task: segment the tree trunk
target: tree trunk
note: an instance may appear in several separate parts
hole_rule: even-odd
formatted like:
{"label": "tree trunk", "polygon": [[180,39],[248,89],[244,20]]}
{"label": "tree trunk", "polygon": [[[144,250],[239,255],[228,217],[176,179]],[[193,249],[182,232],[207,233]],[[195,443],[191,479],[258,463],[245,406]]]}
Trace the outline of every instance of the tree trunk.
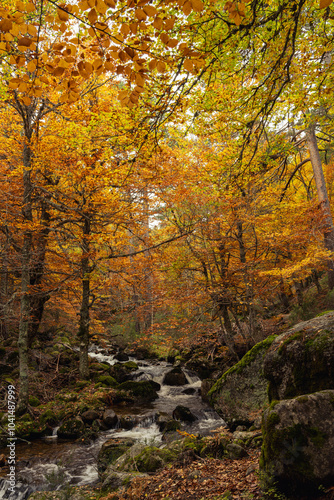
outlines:
{"label": "tree trunk", "polygon": [[20,415],[28,409],[29,389],[29,381],[28,358],[29,351],[28,346],[29,323],[30,317],[30,268],[32,244],[32,231],[28,224],[32,221],[32,197],[31,168],[31,151],[28,145],[24,145],[23,162],[25,170],[23,175],[24,191],[23,207],[22,211],[24,220],[27,226],[24,233],[22,256],[21,291],[21,305],[19,331],[18,345],[19,357],[19,370],[20,388],[18,406],[17,410]]}
{"label": "tree trunk", "polygon": [[80,377],[83,379],[89,379],[89,373],[88,352],[89,344],[89,333],[90,311],[90,298],[89,253],[90,249],[88,237],[90,233],[90,221],[87,216],[84,221],[83,234],[83,241],[82,250],[83,254],[81,262],[82,282],[82,295],[80,312],[78,337],[80,341],[80,358],[79,367]]}
{"label": "tree trunk", "polygon": [[[325,248],[333,252],[334,250],[334,229],[332,217],[328,195],[318,147],[315,132],[315,125],[310,125],[306,132],[307,142],[316,185],[319,203],[324,215],[324,220],[325,224],[324,231],[324,238]],[[333,259],[328,259],[328,285],[330,289],[334,289],[334,264]]]}

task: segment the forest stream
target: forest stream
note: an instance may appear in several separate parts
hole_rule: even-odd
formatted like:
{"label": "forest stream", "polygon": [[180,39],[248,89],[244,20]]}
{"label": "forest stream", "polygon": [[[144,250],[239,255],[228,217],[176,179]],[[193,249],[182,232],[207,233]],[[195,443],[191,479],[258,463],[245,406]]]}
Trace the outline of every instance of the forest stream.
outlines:
{"label": "forest stream", "polygon": [[[128,430],[117,428],[99,432],[98,439],[87,445],[81,444],[75,441],[65,441],[57,438],[57,428],[53,429],[52,435],[28,443],[18,442],[16,446],[17,466],[17,485],[14,497],[8,490],[8,483],[5,477],[6,471],[1,472],[3,476],[0,480],[0,499],[25,500],[33,491],[54,490],[60,489],[70,485],[93,485],[98,482],[97,461],[98,452],[105,441],[112,437],[130,437],[149,445],[160,443],[163,437],[156,422],[156,416],[159,411],[171,414],[177,405],[186,405],[197,418],[195,422],[182,428],[188,432],[206,435],[212,430],[225,424],[216,412],[209,405],[202,401],[200,394],[201,381],[195,373],[183,368],[188,384],[181,386],[170,386],[161,384],[165,374],[172,369],[173,365],[164,361],[140,360],[129,358],[137,363],[139,368],[133,374],[133,380],[153,380],[161,385],[157,400],[144,406],[112,406],[118,416],[127,415],[135,418],[135,426]],[[90,356],[99,362],[114,364],[118,360],[96,346],[92,346]]]}

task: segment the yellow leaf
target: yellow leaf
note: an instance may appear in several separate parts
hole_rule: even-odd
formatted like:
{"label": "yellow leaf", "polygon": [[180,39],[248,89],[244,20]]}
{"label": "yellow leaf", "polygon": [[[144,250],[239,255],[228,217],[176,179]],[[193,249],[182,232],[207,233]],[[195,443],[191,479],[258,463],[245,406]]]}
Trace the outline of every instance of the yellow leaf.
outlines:
{"label": "yellow leaf", "polygon": [[191,13],[192,9],[192,5],[191,5],[190,1],[186,1],[182,8],[183,13],[187,16]]}
{"label": "yellow leaf", "polygon": [[96,4],[96,8],[97,12],[101,14],[105,14],[107,10],[108,6],[101,0],[97,0]]}
{"label": "yellow leaf", "polygon": [[98,16],[97,17],[97,13],[95,9],[91,9],[91,10],[87,15],[88,19],[91,24],[95,24],[97,20]]}
{"label": "yellow leaf", "polygon": [[136,76],[135,80],[136,84],[140,87],[144,87],[145,83],[145,79],[143,77],[140,73],[137,73]]}
{"label": "yellow leaf", "polygon": [[158,61],[157,64],[157,69],[160,73],[164,73],[166,70],[166,66],[164,62],[160,61]]}
{"label": "yellow leaf", "polygon": [[14,78],[10,80],[8,84],[9,88],[14,89],[14,90],[17,89],[20,83],[20,79],[16,78]]}
{"label": "yellow leaf", "polygon": [[156,68],[157,64],[157,60],[153,59],[154,60],[150,60],[148,65],[150,70],[152,70]]}
{"label": "yellow leaf", "polygon": [[190,0],[191,2],[192,7],[195,12],[201,12],[203,10],[204,6],[202,0]]}
{"label": "yellow leaf", "polygon": [[166,20],[165,19],[164,25],[164,29],[167,31],[171,30],[172,29],[173,29],[175,22],[175,18],[170,18]]}
{"label": "yellow leaf", "polygon": [[69,18],[69,14],[61,9],[58,9],[57,14],[59,19],[64,22],[67,22]]}
{"label": "yellow leaf", "polygon": [[36,9],[34,4],[30,2],[24,6],[25,11],[28,13],[34,12],[35,10]]}
{"label": "yellow leaf", "polygon": [[129,25],[132,34],[136,34],[138,29],[138,24],[136,23],[131,23],[130,26]]}
{"label": "yellow leaf", "polygon": [[165,33],[162,33],[160,36],[161,41],[166,45],[167,44],[169,40],[169,36]]}
{"label": "yellow leaf", "polygon": [[155,29],[159,29],[160,30],[162,28],[163,24],[163,22],[161,18],[157,17],[156,17],[153,22],[153,25]]}
{"label": "yellow leaf", "polygon": [[14,36],[10,33],[6,33],[4,36],[5,40],[9,42],[13,41],[14,40]]}
{"label": "yellow leaf", "polygon": [[13,24],[11,20],[7,19],[4,19],[0,21],[0,30],[2,31],[9,32],[12,28]]}
{"label": "yellow leaf", "polygon": [[176,39],[169,39],[167,45],[168,47],[173,48],[177,46],[178,44],[178,40]]}
{"label": "yellow leaf", "polygon": [[27,37],[23,37],[18,40],[18,46],[25,47],[30,47],[30,46],[32,43],[32,39],[31,39]]}
{"label": "yellow leaf", "polygon": [[32,73],[36,70],[37,64],[37,60],[31,60],[27,65],[27,70]]}
{"label": "yellow leaf", "polygon": [[27,83],[22,81],[22,83],[21,81],[18,87],[18,90],[21,92],[26,92],[28,88],[27,85]]}
{"label": "yellow leaf", "polygon": [[84,0],[80,2],[79,3],[79,8],[81,11],[85,11],[89,9],[90,7],[87,1],[88,0]]}
{"label": "yellow leaf", "polygon": [[56,67],[52,72],[54,76],[58,77],[59,76],[63,75],[64,71],[65,73],[65,68],[61,67]]}
{"label": "yellow leaf", "polygon": [[22,100],[26,106],[29,106],[31,104],[31,100],[28,96],[24,96]]}
{"label": "yellow leaf", "polygon": [[146,16],[152,17],[156,16],[158,13],[157,9],[154,7],[150,5],[147,5],[143,7],[144,12],[148,15]]}
{"label": "yellow leaf", "polygon": [[27,26],[27,33],[28,33],[33,36],[37,36],[37,31],[36,27],[30,24],[28,25]]}
{"label": "yellow leaf", "polygon": [[326,8],[330,6],[332,4],[333,0],[320,0],[320,3],[319,8],[322,9]]}
{"label": "yellow leaf", "polygon": [[191,60],[187,59],[184,62],[183,67],[188,71],[192,71],[193,69],[193,62]]}
{"label": "yellow leaf", "polygon": [[130,33],[130,27],[126,24],[122,24],[120,31],[126,36]]}
{"label": "yellow leaf", "polygon": [[110,61],[106,61],[105,64],[105,69],[108,71],[113,71],[114,69],[114,63]]}
{"label": "yellow leaf", "polygon": [[145,13],[142,9],[136,9],[135,14],[135,15],[139,21],[145,21],[147,17]]}

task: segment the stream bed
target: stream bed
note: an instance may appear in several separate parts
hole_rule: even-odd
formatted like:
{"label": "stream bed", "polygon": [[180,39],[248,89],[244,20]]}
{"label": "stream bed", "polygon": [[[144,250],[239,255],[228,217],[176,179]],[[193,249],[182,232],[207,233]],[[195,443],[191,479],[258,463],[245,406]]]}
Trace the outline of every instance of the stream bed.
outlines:
{"label": "stream bed", "polygon": [[[196,374],[183,368],[188,384],[181,386],[171,386],[162,384],[165,374],[173,368],[172,364],[162,361],[140,361],[133,358],[129,359],[138,363],[139,369],[132,373],[133,380],[152,380],[160,384],[161,388],[158,392],[159,398],[144,406],[116,406],[112,408],[118,416],[127,415],[135,416],[136,425],[131,430],[117,429],[112,429],[105,431],[100,431],[98,438],[90,444],[84,445],[74,441],[66,441],[58,439],[55,428],[53,434],[42,439],[35,440],[30,444],[17,442],[16,447],[16,486],[14,495],[8,489],[8,480],[4,477],[0,477],[0,499],[17,500],[25,500],[34,491],[56,490],[63,488],[67,485],[93,485],[98,482],[97,457],[103,443],[113,437],[130,437],[148,445],[159,444],[162,440],[162,435],[156,422],[156,414],[160,411],[171,415],[176,406],[181,405],[188,407],[197,418],[192,424],[182,425],[182,429],[192,433],[206,435],[212,430],[226,424],[223,420],[209,405],[202,401],[200,394],[201,381]],[[93,346],[89,355],[99,362],[107,363],[111,365],[118,362],[113,355],[109,355],[97,346]]]}

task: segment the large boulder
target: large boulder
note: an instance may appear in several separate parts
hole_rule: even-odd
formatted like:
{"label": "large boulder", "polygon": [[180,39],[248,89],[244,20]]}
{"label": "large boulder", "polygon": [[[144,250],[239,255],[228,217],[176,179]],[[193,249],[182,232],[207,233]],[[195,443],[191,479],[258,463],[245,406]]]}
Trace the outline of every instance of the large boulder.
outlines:
{"label": "large boulder", "polygon": [[193,422],[197,420],[197,417],[193,414],[189,408],[181,405],[178,405],[174,410],[172,415],[175,420],[179,420],[185,422]]}
{"label": "large boulder", "polygon": [[257,415],[268,402],[267,388],[268,383],[263,374],[263,369],[264,357],[268,349],[274,340],[276,336],[271,336],[257,344],[235,365],[223,374],[208,392],[206,396],[219,414],[229,423],[247,421],[251,418],[255,418]]}
{"label": "large boulder", "polygon": [[175,367],[170,371],[165,374],[164,378],[162,383],[165,385],[174,386],[181,386],[189,383],[188,382],[187,379],[184,373],[180,367]]}
{"label": "large boulder", "polygon": [[103,444],[98,455],[97,465],[100,476],[110,465],[115,463],[117,459],[127,451],[131,447],[135,444],[134,439],[128,438],[111,438]]}
{"label": "large boulder", "polygon": [[85,430],[85,425],[83,421],[80,417],[76,417],[67,420],[61,425],[57,431],[57,435],[59,438],[68,439],[75,439],[79,437],[84,434]]}
{"label": "large boulder", "polygon": [[334,390],[326,390],[290,399],[272,403],[271,407],[264,412],[263,419],[263,443],[260,464],[265,480],[265,486],[271,488],[273,484],[281,491],[296,498],[315,498],[319,492],[319,486],[325,487],[332,486],[334,482]]}
{"label": "large boulder", "polygon": [[137,401],[140,402],[147,402],[152,401],[158,398],[158,395],[156,391],[156,384],[152,381],[127,381],[120,384],[117,390],[121,392],[125,391],[127,393]]}
{"label": "large boulder", "polygon": [[264,363],[264,375],[269,381],[269,401],[292,398],[299,395],[320,391],[326,389],[334,389],[334,312],[330,312],[319,317],[300,323],[275,339],[265,356]]}

